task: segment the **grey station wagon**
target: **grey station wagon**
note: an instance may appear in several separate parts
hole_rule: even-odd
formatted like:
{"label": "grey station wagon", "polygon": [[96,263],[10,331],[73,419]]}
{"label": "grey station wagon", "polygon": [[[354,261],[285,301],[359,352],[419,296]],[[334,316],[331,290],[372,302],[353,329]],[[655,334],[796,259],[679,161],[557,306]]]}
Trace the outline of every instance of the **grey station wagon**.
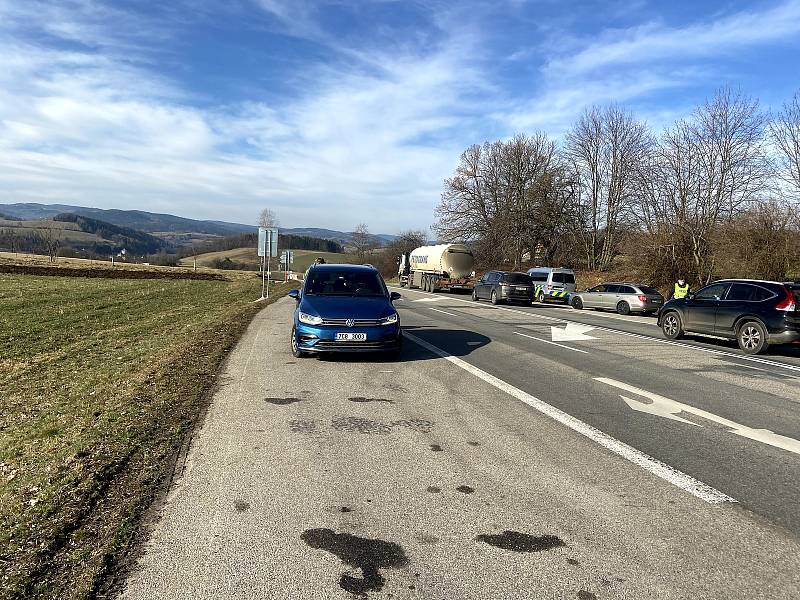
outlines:
{"label": "grey station wagon", "polygon": [[582,292],[572,294],[571,305],[576,309],[588,308],[614,310],[620,314],[625,315],[632,313],[654,314],[664,305],[664,297],[655,289],[648,286],[626,282],[612,282],[602,284]]}

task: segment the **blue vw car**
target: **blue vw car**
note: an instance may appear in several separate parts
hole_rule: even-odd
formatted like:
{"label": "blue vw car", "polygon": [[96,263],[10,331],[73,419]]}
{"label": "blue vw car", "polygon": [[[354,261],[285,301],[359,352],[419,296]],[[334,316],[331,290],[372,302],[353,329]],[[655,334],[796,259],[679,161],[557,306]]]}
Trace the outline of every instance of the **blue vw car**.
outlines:
{"label": "blue vw car", "polygon": [[401,296],[395,292],[389,292],[381,275],[374,267],[361,265],[324,264],[312,266],[307,272],[302,290],[293,290],[288,294],[297,300],[291,337],[292,354],[296,357],[329,352],[386,352],[398,355],[402,345],[402,334],[398,315],[392,303]]}

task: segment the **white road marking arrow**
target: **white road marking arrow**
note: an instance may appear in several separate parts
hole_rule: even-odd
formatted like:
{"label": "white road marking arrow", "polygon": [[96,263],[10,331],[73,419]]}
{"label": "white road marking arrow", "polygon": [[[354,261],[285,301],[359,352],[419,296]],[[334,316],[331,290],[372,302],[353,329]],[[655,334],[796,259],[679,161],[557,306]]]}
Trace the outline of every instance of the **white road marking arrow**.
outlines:
{"label": "white road marking arrow", "polygon": [[553,342],[593,340],[598,338],[586,335],[586,333],[594,329],[593,326],[571,322],[564,328],[553,326],[551,328]]}
{"label": "white road marking arrow", "polygon": [[595,378],[595,380],[637,395],[650,399],[650,403],[633,400],[627,397],[620,395],[627,405],[634,410],[702,427],[702,426],[677,416],[681,412],[688,413],[719,424],[730,429],[733,434],[792,452],[800,455],[800,441],[789,437],[778,434],[766,429],[757,429],[746,426],[701,409],[681,403],[630,385],[607,378]]}
{"label": "white road marking arrow", "polygon": [[444,298],[436,297],[425,297],[427,298],[422,298],[414,300],[414,302],[434,302],[442,300]]}

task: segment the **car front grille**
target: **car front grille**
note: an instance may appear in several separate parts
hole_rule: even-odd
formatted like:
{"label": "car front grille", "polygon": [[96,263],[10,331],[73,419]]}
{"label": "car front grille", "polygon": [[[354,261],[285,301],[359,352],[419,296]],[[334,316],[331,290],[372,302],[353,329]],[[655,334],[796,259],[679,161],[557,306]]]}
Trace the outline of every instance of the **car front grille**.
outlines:
{"label": "car front grille", "polygon": [[323,350],[327,349],[348,350],[380,349],[386,347],[387,343],[382,341],[364,342],[338,341],[333,341],[321,340],[313,346],[314,349]]}
{"label": "car front grille", "polygon": [[[379,325],[381,320],[376,319],[353,319],[353,327],[365,327]],[[324,319],[322,324],[328,326],[337,326],[348,327],[347,319]]]}

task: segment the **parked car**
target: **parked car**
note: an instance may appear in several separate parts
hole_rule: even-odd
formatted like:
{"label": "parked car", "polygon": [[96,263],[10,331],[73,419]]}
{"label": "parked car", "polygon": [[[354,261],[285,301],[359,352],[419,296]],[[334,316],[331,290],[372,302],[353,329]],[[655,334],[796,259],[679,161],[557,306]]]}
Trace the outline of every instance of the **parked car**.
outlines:
{"label": "parked car", "polygon": [[472,299],[476,301],[483,299],[491,300],[492,304],[498,304],[508,302],[518,302],[528,305],[532,303],[534,296],[534,288],[532,280],[527,274],[518,272],[490,271],[478,280],[473,288]]}
{"label": "parked car", "polygon": [[606,310],[614,310],[620,314],[625,315],[632,313],[654,314],[664,305],[664,296],[657,290],[648,286],[627,282],[612,282],[600,284],[583,292],[571,294],[571,304],[574,309],[590,308]]}
{"label": "parked car", "polygon": [[765,352],[769,345],[795,342],[800,340],[800,284],[769,281],[736,279],[718,281],[706,286],[682,299],[673,299],[666,303],[659,314],[659,323],[665,336],[670,339],[677,339],[688,333],[705,334],[736,340],[743,351],[748,354],[757,354]]}
{"label": "parked car", "polygon": [[544,267],[536,267],[528,270],[528,274],[531,278],[535,286],[534,297],[536,301],[542,303],[548,301],[552,301],[564,303],[569,303],[571,293],[576,291],[576,286],[575,273],[571,269]]}
{"label": "parked car", "polygon": [[391,302],[401,297],[398,292],[389,292],[381,275],[374,267],[363,265],[322,264],[311,266],[307,272],[302,290],[291,290],[289,295],[297,300],[291,336],[291,349],[294,356],[332,352],[388,352],[398,355],[403,344],[399,316]]}

